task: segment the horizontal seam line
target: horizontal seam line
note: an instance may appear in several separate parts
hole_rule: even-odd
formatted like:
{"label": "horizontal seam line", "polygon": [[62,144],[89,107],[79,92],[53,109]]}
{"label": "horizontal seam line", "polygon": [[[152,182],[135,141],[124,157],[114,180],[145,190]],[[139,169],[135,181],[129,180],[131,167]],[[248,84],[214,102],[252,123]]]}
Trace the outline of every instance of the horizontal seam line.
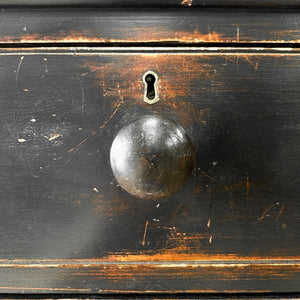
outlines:
{"label": "horizontal seam line", "polygon": [[48,42],[7,42],[0,42],[0,48],[4,49],[9,48],[54,48],[72,47],[74,48],[79,47],[100,48],[98,47],[107,48],[118,47],[124,49],[131,47],[171,48],[174,48],[175,51],[177,47],[183,48],[200,47],[211,48],[215,47],[226,48],[264,48],[268,49],[277,48],[291,48],[300,49],[300,43],[296,42],[288,41],[279,42],[269,40],[271,41],[260,42],[252,41],[246,42],[202,42],[198,43],[188,42],[170,42],[166,41],[148,42],[104,42],[59,42],[54,41]]}

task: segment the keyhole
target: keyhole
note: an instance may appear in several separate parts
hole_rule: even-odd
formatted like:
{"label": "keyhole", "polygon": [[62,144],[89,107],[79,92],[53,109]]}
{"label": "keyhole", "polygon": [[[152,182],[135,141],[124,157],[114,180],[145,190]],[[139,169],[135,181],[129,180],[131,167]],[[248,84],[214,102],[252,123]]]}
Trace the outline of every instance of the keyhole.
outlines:
{"label": "keyhole", "polygon": [[158,96],[157,87],[158,75],[151,71],[149,71],[144,74],[143,79],[145,85],[144,100],[146,102],[150,104],[152,104],[158,101],[159,100]]}
{"label": "keyhole", "polygon": [[146,95],[149,100],[153,100],[155,97],[155,90],[154,86],[156,79],[153,74],[148,74],[147,76],[146,74],[145,80],[147,84],[147,93]]}

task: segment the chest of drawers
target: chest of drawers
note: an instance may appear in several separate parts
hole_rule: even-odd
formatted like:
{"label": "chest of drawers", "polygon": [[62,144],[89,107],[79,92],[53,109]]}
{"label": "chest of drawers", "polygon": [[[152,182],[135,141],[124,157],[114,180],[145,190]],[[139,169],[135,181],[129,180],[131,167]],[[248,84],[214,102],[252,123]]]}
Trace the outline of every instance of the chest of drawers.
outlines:
{"label": "chest of drawers", "polygon": [[[255,1],[224,2],[170,1],[148,2],[144,1],[130,2],[105,1],[101,3],[65,1],[66,7],[54,2],[14,1],[1,1],[0,26],[0,138],[0,293],[78,294],[137,293],[218,293],[299,292],[299,247],[300,87],[299,20],[298,1],[276,1],[259,3]],[[111,147],[117,136],[121,140],[113,152]],[[114,172],[110,163],[115,160]]]}

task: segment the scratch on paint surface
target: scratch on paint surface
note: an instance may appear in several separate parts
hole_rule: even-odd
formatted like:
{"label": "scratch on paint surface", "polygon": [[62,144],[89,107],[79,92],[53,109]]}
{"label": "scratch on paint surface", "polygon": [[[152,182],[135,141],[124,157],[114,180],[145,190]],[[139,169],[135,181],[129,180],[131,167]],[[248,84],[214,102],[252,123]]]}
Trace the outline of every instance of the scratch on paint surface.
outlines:
{"label": "scratch on paint surface", "polygon": [[83,86],[82,81],[80,78],[80,76],[78,76],[79,81],[81,89],[81,96],[82,94],[81,101],[81,108],[82,112],[84,112],[85,106],[85,95]]}
{"label": "scratch on paint surface", "polygon": [[[124,103],[123,98],[121,98],[121,99],[116,106],[114,110],[111,114],[97,129],[92,131],[87,137],[82,140],[77,144],[68,150],[66,154],[73,153],[74,153],[78,150],[80,146],[87,142],[90,137],[96,134],[97,134],[98,130],[105,128],[105,127],[117,112],[121,105]],[[61,159],[65,158],[65,155],[63,155],[56,159],[52,159],[55,161],[61,160]],[[50,140],[54,140],[52,139],[58,138],[58,136],[54,136],[49,139]],[[51,164],[48,164],[47,167],[51,166]],[[68,159],[67,163],[71,160],[69,159]],[[44,170],[46,168],[44,168],[40,170]]]}
{"label": "scratch on paint surface", "polygon": [[114,110],[108,119],[106,119],[106,120],[100,127],[99,125],[99,129],[103,129],[113,117],[117,112],[121,105],[124,103],[123,98],[122,96],[121,99],[116,106]]}
{"label": "scratch on paint surface", "polygon": [[276,206],[277,206],[281,203],[278,202],[276,203],[275,203],[270,206],[265,210],[261,216],[262,217],[259,217],[255,223],[255,224],[261,221],[267,217],[269,217],[269,215],[267,214],[270,210]]}
{"label": "scratch on paint surface", "polygon": [[72,157],[71,157],[62,165],[65,166],[71,161]]}
{"label": "scratch on paint surface", "polygon": [[16,77],[15,78],[16,82],[18,82],[18,79],[20,70],[24,57],[25,56],[21,56],[17,69],[16,73]]}
{"label": "scratch on paint surface", "polygon": [[252,62],[248,56],[242,56],[242,60],[243,59],[249,63],[254,69],[255,70],[259,69],[258,68],[258,62],[254,63]]}
{"label": "scratch on paint surface", "polygon": [[58,138],[61,137],[61,134],[53,134],[55,135],[51,135],[48,139],[50,141]]}
{"label": "scratch on paint surface", "polygon": [[247,175],[246,182],[246,191],[247,197],[249,195],[250,189],[250,185],[249,178]]}
{"label": "scratch on paint surface", "polygon": [[207,226],[209,229],[211,222],[210,218],[207,223]]}
{"label": "scratch on paint surface", "polygon": [[81,145],[87,141],[87,138],[85,138],[79,143],[75,146],[76,147],[71,148],[67,151],[68,153],[73,152],[73,151],[78,149]]}
{"label": "scratch on paint surface", "polygon": [[204,172],[202,170],[202,175],[216,182],[218,182],[218,180],[210,176]]}
{"label": "scratch on paint surface", "polygon": [[149,221],[146,221],[145,226],[143,238],[142,243],[143,246],[145,246],[146,242],[145,243],[146,239],[146,236],[148,227]]}
{"label": "scratch on paint surface", "polygon": [[277,222],[284,209],[284,206],[282,206],[276,218],[276,222]]}

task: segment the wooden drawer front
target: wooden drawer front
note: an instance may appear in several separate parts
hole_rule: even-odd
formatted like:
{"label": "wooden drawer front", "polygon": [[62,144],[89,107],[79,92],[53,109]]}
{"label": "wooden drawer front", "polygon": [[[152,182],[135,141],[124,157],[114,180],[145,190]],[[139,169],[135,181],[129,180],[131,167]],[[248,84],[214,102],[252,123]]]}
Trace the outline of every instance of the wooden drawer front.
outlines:
{"label": "wooden drawer front", "polygon": [[[59,51],[21,50],[3,51],[0,56],[1,153],[0,162],[0,259],[0,290],[7,292],[126,292],[274,291],[299,291],[299,197],[300,107],[299,103],[300,57],[298,53],[220,53],[175,51],[151,53],[95,51],[74,53],[69,49]],[[152,114],[159,115],[173,120],[184,127],[195,149],[196,163],[192,174],[185,186],[173,196],[158,200],[144,200],[131,196],[119,186],[112,173],[109,161],[109,153],[112,142],[119,130],[139,117]],[[149,69],[158,75],[159,102],[151,105],[143,101],[144,90],[143,75]]]}

